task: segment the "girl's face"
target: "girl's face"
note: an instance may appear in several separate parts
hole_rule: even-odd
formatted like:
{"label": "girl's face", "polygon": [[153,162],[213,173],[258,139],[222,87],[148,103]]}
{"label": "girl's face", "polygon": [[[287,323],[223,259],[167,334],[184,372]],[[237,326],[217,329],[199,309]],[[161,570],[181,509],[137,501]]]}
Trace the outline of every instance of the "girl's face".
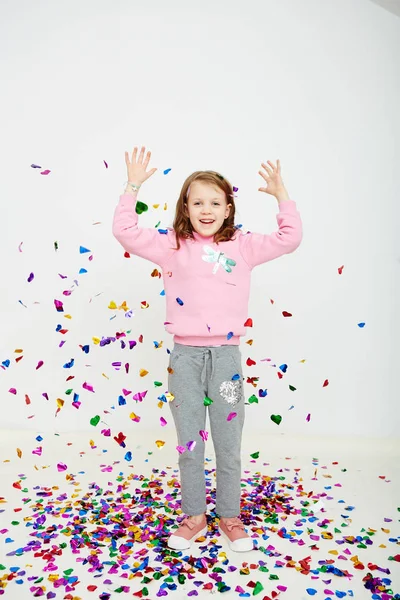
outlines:
{"label": "girl's face", "polygon": [[[221,227],[225,219],[229,215],[231,204],[227,205],[224,192],[217,187],[198,181],[194,181],[189,188],[188,202],[185,206],[185,213],[190,219],[193,229],[201,235],[206,236],[214,235]],[[212,221],[211,225],[202,222],[202,221]]]}

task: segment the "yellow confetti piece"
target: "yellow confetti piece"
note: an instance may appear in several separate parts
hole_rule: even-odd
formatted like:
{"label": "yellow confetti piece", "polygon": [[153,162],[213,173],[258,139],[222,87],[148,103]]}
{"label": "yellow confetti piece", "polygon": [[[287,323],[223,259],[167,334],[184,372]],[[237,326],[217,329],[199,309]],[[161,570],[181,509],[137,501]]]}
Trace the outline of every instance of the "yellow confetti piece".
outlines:
{"label": "yellow confetti piece", "polygon": [[126,301],[125,301],[117,308],[124,310],[125,312],[129,310],[129,308],[126,304]]}
{"label": "yellow confetti piece", "polygon": [[331,550],[327,552],[333,555],[338,555],[338,551],[336,550]]}
{"label": "yellow confetti piece", "polygon": [[174,395],[171,393],[169,392],[165,394],[166,398],[167,398],[168,402],[172,402],[174,398]]}
{"label": "yellow confetti piece", "polygon": [[61,408],[62,408],[64,404],[64,400],[63,400],[59,398],[57,398],[56,402],[58,407]]}
{"label": "yellow confetti piece", "polygon": [[15,348],[14,353],[22,353],[23,351],[23,349],[16,349]]}
{"label": "yellow confetti piece", "polygon": [[94,344],[99,344],[101,340],[99,339],[101,338],[93,337],[92,340]]}
{"label": "yellow confetti piece", "polygon": [[157,209],[160,205],[161,204],[153,204],[153,206],[152,204],[153,208]]}
{"label": "yellow confetti piece", "polygon": [[159,409],[163,408],[164,403],[163,401],[159,401],[157,405]]}
{"label": "yellow confetti piece", "polygon": [[140,421],[141,418],[133,412],[129,415],[130,419],[131,419],[137,422],[141,422]]}
{"label": "yellow confetti piece", "polygon": [[108,307],[110,309],[117,309],[117,304],[113,301],[111,301]]}
{"label": "yellow confetti piece", "polygon": [[18,447],[17,450],[17,454],[20,459],[22,455],[22,452]]}
{"label": "yellow confetti piece", "polygon": [[389,529],[381,528],[383,532],[389,534],[390,532],[390,530]]}
{"label": "yellow confetti piece", "polygon": [[70,314],[66,314],[65,313],[64,318],[71,319],[72,319],[72,316]]}
{"label": "yellow confetti piece", "polygon": [[158,448],[163,447],[165,445],[165,441],[157,440],[155,441],[157,442],[155,442]]}
{"label": "yellow confetti piece", "polygon": [[381,544],[380,543],[379,548],[385,548],[388,547],[384,544]]}
{"label": "yellow confetti piece", "polygon": [[143,377],[149,373],[148,371],[144,369],[140,369],[140,372],[139,370],[140,377]]}

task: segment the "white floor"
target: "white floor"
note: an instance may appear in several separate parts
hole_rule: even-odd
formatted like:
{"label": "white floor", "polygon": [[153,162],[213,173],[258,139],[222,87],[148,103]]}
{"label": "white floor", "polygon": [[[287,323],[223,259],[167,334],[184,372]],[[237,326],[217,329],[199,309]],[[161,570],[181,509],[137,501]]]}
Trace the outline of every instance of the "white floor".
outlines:
{"label": "white floor", "polygon": [[[205,597],[223,592],[225,599],[255,596],[260,600],[276,597],[287,600],[346,598],[391,598],[400,593],[400,562],[389,558],[400,554],[400,440],[294,438],[286,435],[245,438],[242,446],[243,492],[242,496],[247,530],[254,537],[255,550],[240,554],[231,551],[219,536],[213,501],[215,497],[215,462],[212,442],[207,441],[205,469],[208,470],[209,530],[207,540],[194,543],[191,551],[173,554],[166,546],[167,532],[156,530],[156,518],[164,516],[174,520],[182,514],[172,508],[180,502],[176,442],[175,437],[164,437],[165,445],[159,449],[155,442],[159,437],[143,432],[122,449],[114,440],[102,437],[102,445],[92,449],[89,442],[93,434],[43,434],[44,442],[37,442],[35,432],[2,431],[0,435],[0,571],[0,597],[22,600],[31,597],[82,599],[141,597],[153,600],[164,595],[172,598]],[[250,503],[248,496],[258,484],[266,486],[270,477],[276,488],[270,499],[270,508],[285,504],[292,512],[303,509],[304,515],[277,513],[276,524],[266,522],[265,495],[260,487],[258,502],[264,501],[264,512],[256,513],[257,500]],[[128,525],[135,516],[141,516],[136,535],[149,537],[124,549],[121,545],[132,539],[134,529]],[[362,579],[370,572],[388,593],[368,591]],[[115,538],[115,529],[121,518],[122,499],[129,514],[123,528],[125,537]],[[81,563],[89,556],[104,564],[103,569],[89,572],[90,565]],[[315,511],[316,521],[305,504],[318,501],[322,493],[322,510]],[[350,536],[369,538],[372,544],[360,549]],[[308,558],[311,572],[302,575],[299,562]],[[123,457],[128,448],[133,450],[132,462],[128,463]],[[105,539],[91,537],[98,527],[102,528]],[[139,504],[138,499],[147,490],[152,498]],[[70,584],[54,585],[61,577],[70,577]],[[31,453],[39,445],[44,449],[41,456]],[[64,463],[68,469],[58,472],[57,463]],[[153,487],[146,487],[145,477],[152,478]],[[72,539],[80,541],[80,547],[73,550]],[[114,534],[116,550],[111,547],[111,530]],[[257,451],[260,457],[253,461],[249,454]],[[322,561],[331,561],[321,572]],[[128,493],[135,499],[130,501],[122,495]],[[59,552],[49,560],[50,550]],[[29,551],[26,546],[34,542],[36,546]],[[52,539],[43,539],[45,530]],[[17,447],[23,452],[20,459],[17,454]],[[101,502],[106,503],[98,517]],[[153,579],[158,570],[162,577]],[[176,491],[176,498],[166,499]]]}

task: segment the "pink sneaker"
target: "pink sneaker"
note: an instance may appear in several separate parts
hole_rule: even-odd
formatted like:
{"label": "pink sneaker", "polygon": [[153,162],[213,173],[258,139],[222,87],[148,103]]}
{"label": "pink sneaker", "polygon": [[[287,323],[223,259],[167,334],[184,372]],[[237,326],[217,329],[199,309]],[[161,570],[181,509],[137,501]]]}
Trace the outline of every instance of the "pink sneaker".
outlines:
{"label": "pink sneaker", "polygon": [[208,529],[206,515],[203,515],[203,518],[199,524],[194,524],[192,517],[186,517],[180,524],[177,530],[168,537],[168,547],[179,550],[189,549],[193,541],[202,536],[206,536]]}
{"label": "pink sneaker", "polygon": [[238,552],[242,552],[254,550],[253,541],[247,533],[243,522],[237,517],[233,517],[231,518],[220,518],[219,525],[219,529],[223,537],[227,540],[231,550]]}

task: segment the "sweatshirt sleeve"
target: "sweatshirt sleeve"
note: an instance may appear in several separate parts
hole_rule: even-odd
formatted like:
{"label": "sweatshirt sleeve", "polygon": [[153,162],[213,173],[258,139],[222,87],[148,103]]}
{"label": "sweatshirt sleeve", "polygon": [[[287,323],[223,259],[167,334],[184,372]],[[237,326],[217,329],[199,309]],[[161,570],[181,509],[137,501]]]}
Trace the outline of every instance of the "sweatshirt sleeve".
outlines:
{"label": "sweatshirt sleeve", "polygon": [[115,209],[112,230],[114,236],[126,251],[155,263],[162,267],[168,259],[173,250],[172,246],[175,242],[175,236],[169,231],[166,233],[161,233],[156,229],[138,227],[138,214],[136,213],[137,191],[134,195],[128,194],[129,193],[120,195],[119,201]]}
{"label": "sweatshirt sleeve", "polygon": [[246,234],[242,234],[239,239],[241,253],[247,263],[251,268],[279,257],[282,255],[292,253],[300,244],[302,240],[302,224],[300,215],[296,207],[296,203],[290,199],[279,203],[279,211],[276,216],[278,225],[278,230],[270,234],[252,233]]}

